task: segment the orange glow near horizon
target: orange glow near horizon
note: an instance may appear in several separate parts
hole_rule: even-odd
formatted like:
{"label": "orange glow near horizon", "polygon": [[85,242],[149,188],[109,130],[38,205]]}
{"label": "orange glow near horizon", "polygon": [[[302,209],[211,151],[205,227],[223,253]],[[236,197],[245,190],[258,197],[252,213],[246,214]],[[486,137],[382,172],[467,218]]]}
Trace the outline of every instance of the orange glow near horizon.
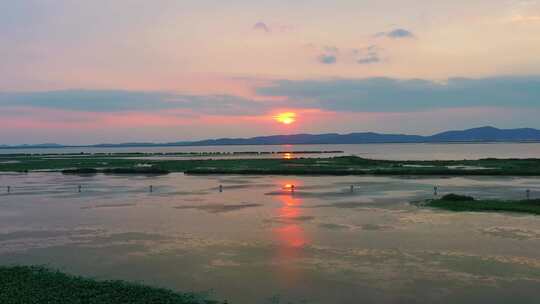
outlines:
{"label": "orange glow near horizon", "polygon": [[273,116],[273,119],[280,123],[287,125],[289,125],[295,122],[297,117],[296,113],[292,112],[283,112]]}

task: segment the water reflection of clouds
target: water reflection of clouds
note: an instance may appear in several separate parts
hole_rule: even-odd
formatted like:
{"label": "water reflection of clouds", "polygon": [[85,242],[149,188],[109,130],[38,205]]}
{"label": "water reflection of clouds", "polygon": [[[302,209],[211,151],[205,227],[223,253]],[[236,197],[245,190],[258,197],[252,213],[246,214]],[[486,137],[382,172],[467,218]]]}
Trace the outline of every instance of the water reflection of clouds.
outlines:
{"label": "water reflection of clouds", "polygon": [[[339,277],[346,273],[354,280],[373,281],[379,288],[390,289],[398,288],[400,283],[411,282],[418,280],[431,280],[435,284],[447,285],[460,284],[492,285],[498,281],[506,281],[527,280],[540,282],[540,259],[516,256],[486,255],[479,255],[455,251],[432,251],[385,249],[342,249],[312,246],[305,249],[307,258],[304,262],[310,264],[313,268],[322,270],[329,276],[335,276]],[[513,273],[508,273],[507,269],[515,268]],[[464,265],[477,265],[472,268]]]}

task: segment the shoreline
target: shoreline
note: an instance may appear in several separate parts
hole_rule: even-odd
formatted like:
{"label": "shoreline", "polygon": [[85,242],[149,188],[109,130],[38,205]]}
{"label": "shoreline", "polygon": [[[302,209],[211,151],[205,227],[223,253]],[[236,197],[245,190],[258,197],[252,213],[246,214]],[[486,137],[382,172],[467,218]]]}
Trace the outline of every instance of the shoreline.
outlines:
{"label": "shoreline", "polygon": [[380,142],[337,143],[288,143],[266,144],[259,144],[255,143],[245,144],[231,144],[209,145],[181,145],[169,144],[131,145],[113,144],[109,145],[105,144],[91,145],[75,145],[41,146],[37,145],[19,146],[0,146],[0,150],[5,150],[16,149],[20,150],[31,149],[63,149],[86,148],[96,149],[125,148],[152,148],[175,147],[223,147],[246,146],[282,146],[286,145],[303,146],[336,145],[383,145],[388,144],[392,145],[399,144],[409,145],[422,144],[428,145],[477,144],[540,144],[540,140],[534,140],[498,141],[491,140],[487,141],[437,141],[429,142],[431,141],[408,142],[398,141],[394,142],[390,141]]}

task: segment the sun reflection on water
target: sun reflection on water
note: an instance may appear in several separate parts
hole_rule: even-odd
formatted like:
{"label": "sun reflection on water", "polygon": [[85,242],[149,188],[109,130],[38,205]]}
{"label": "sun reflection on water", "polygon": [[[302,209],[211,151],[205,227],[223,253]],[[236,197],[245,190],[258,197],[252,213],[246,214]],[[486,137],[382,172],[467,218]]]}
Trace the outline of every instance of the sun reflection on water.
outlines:
{"label": "sun reflection on water", "polygon": [[292,159],[294,155],[292,154],[294,153],[290,153],[288,152],[283,154],[283,159],[287,159],[288,160]]}
{"label": "sun reflection on water", "polygon": [[[299,222],[303,215],[303,209],[300,208],[303,202],[302,199],[296,196],[292,193],[285,193],[276,197],[281,205],[277,210],[278,221],[279,225],[272,230],[277,245],[277,249],[275,259],[278,265],[277,270],[282,277],[283,275],[283,281],[291,284],[300,280],[302,276],[298,263],[304,255],[304,248],[310,243],[303,228]],[[282,184],[283,191],[292,191],[294,185],[298,184],[298,182],[287,182]]]}

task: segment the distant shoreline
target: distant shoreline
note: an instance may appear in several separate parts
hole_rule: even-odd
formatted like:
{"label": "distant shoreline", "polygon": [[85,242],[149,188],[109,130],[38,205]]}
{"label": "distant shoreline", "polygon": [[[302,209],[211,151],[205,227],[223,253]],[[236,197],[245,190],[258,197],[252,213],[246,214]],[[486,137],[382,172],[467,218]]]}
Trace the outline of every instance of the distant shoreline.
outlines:
{"label": "distant shoreline", "polygon": [[5,144],[0,145],[0,149],[67,148],[111,148],[134,147],[171,147],[242,146],[251,145],[255,146],[278,145],[342,145],[365,144],[468,144],[491,143],[540,143],[540,130],[530,128],[508,129],[500,129],[493,127],[488,126],[457,131],[448,131],[430,135],[388,134],[369,132],[360,132],[344,134],[333,133],[317,134],[301,134],[279,135],[261,136],[246,138],[223,138],[187,141],[167,142],[163,143],[143,142],[106,143],[83,145],[67,145],[50,142],[46,143],[9,146]]}
{"label": "distant shoreline", "polygon": [[432,145],[445,144],[443,145],[462,144],[539,144],[540,141],[448,141],[444,142],[376,142],[354,143],[304,143],[298,144],[294,143],[264,144],[210,144],[206,145],[198,144],[189,145],[174,144],[126,145],[119,144],[117,145],[82,145],[39,146],[0,146],[0,150],[25,149],[55,149],[78,148],[94,148],[98,149],[103,148],[103,149],[112,148],[137,148],[170,147],[215,147],[238,146],[281,146],[285,145],[304,146],[327,145],[373,145],[378,144],[382,145],[387,144],[393,144],[414,145],[419,144]]}

